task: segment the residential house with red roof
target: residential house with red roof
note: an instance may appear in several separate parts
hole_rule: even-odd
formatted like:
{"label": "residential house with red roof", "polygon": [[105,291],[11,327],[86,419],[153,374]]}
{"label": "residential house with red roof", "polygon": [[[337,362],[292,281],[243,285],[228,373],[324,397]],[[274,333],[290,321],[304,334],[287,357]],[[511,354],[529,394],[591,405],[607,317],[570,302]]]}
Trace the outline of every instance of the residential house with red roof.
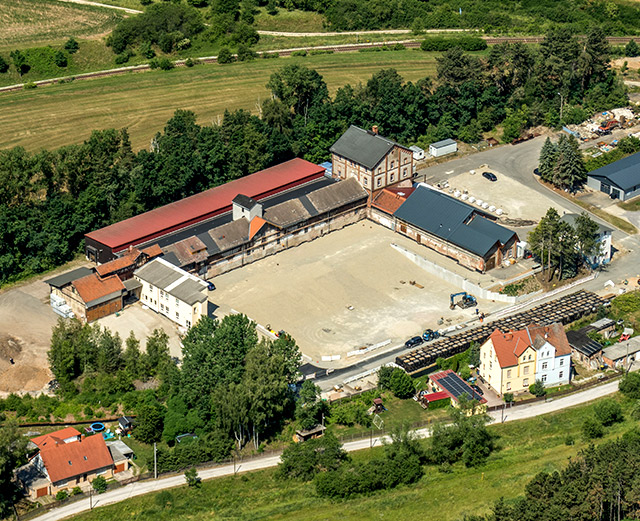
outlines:
{"label": "residential house with red roof", "polygon": [[86,437],[74,428],[69,427],[58,431],[31,439],[37,451],[28,463],[16,470],[16,476],[23,485],[31,499],[55,494],[61,490],[71,491],[74,487],[86,488],[98,476],[102,476],[106,479],[111,478],[114,472],[114,461],[110,451],[103,438],[100,434]]}
{"label": "residential house with red roof", "polygon": [[569,383],[571,376],[571,350],[562,324],[555,323],[547,326],[532,324],[521,330],[502,332],[497,328],[480,348],[480,360],[479,375],[499,394],[524,392],[538,379],[546,386],[555,386]]}

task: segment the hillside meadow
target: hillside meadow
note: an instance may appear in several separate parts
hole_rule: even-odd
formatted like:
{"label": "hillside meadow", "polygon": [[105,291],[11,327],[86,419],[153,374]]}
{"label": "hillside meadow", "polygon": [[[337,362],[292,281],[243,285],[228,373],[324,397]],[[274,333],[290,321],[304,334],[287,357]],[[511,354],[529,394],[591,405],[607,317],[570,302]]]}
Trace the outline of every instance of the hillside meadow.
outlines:
{"label": "hillside meadow", "polygon": [[177,108],[195,111],[199,124],[208,124],[219,119],[226,110],[245,109],[257,113],[261,104],[270,95],[265,85],[273,72],[286,64],[298,64],[315,69],[322,75],[332,94],[343,85],[365,82],[380,69],[393,67],[407,80],[414,81],[427,76],[435,76],[436,54],[408,50],[403,51],[360,53],[347,53],[271,59],[258,59],[254,61],[224,65],[204,64],[189,68],[182,67],[169,71],[149,71],[41,87],[34,89],[0,93],[0,111],[3,115],[3,124],[0,128],[0,146],[7,148],[20,145],[29,150],[49,149],[84,141],[94,129],[119,128],[128,127],[133,147],[137,149],[148,147],[153,136],[162,129]]}
{"label": "hillside meadow", "polygon": [[[121,518],[144,520],[200,521],[215,519],[257,520],[262,519],[295,520],[303,519],[311,521],[333,519],[361,521],[371,519],[414,519],[418,516],[443,521],[457,521],[465,515],[486,513],[497,499],[504,496],[507,500],[523,494],[525,485],[538,473],[562,469],[570,459],[589,444],[581,438],[581,427],[585,417],[591,414],[591,404],[527,420],[493,426],[489,429],[499,437],[499,450],[491,455],[487,464],[477,469],[469,469],[458,463],[447,473],[439,472],[435,466],[427,466],[425,476],[416,484],[335,503],[317,496],[313,484],[278,480],[273,469],[204,482],[201,489],[180,488],[138,497],[74,517],[77,521],[108,521]],[[596,443],[615,438],[638,423],[628,418],[631,403],[618,396],[626,415],[625,422],[608,427],[604,438]],[[380,448],[352,453],[354,459],[364,460],[379,455]],[[574,444],[566,444],[571,438]]]}

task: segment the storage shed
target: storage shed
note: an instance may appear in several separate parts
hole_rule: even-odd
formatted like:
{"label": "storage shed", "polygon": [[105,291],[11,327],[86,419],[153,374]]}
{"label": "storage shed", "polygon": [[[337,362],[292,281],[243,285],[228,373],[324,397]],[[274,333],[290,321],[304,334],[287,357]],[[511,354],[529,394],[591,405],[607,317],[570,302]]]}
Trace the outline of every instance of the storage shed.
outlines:
{"label": "storage shed", "polygon": [[438,157],[457,152],[457,144],[455,140],[450,139],[446,139],[429,145],[429,151],[430,155],[434,157]]}
{"label": "storage shed", "polygon": [[410,146],[409,148],[413,153],[413,157],[414,161],[419,161],[424,159],[425,157],[425,151],[421,148],[417,146],[413,145],[415,146]]}

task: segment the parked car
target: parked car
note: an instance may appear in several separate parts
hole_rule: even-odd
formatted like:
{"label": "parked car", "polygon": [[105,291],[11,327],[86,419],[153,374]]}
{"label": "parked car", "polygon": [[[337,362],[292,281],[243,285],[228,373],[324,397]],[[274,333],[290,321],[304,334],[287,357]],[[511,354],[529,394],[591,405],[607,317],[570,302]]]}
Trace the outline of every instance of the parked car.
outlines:
{"label": "parked car", "polygon": [[410,348],[415,347],[422,344],[423,340],[420,336],[416,336],[412,338],[405,342],[405,347]]}
{"label": "parked car", "polygon": [[493,173],[489,172],[484,172],[483,171],[482,176],[489,180],[493,182],[497,181],[497,177]]}
{"label": "parked car", "polygon": [[422,337],[424,341],[428,342],[436,339],[440,337],[440,335],[438,332],[431,329],[426,329],[422,336]]}
{"label": "parked car", "polygon": [[207,282],[207,287],[209,291],[212,291],[216,289],[215,285],[212,282],[208,281]]}
{"label": "parked car", "polygon": [[481,388],[477,385],[471,385],[472,389],[480,395],[483,396],[484,393],[483,392]]}

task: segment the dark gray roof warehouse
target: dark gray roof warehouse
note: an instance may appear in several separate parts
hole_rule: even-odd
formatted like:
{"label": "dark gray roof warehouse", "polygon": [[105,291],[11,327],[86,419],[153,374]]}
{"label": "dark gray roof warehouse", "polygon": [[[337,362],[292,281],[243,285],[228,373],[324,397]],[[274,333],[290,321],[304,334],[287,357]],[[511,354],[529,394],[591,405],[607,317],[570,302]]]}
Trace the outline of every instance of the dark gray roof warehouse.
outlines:
{"label": "dark gray roof warehouse", "polygon": [[639,152],[604,166],[587,174],[588,178],[587,185],[595,189],[611,195],[612,197],[624,200],[640,195],[640,152]]}
{"label": "dark gray roof warehouse", "polygon": [[474,254],[484,258],[501,245],[507,244],[517,237],[516,233],[502,226],[487,218],[484,214],[473,207],[443,193],[420,185],[408,198],[404,204],[393,214],[397,218]]}

